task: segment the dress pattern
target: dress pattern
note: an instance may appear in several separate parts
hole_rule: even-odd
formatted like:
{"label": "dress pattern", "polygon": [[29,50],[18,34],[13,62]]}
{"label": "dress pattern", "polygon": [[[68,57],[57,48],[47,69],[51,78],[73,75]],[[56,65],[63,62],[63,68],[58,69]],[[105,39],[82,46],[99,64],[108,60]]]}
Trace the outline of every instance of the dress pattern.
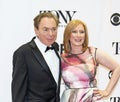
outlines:
{"label": "dress pattern", "polygon": [[[93,89],[96,88],[96,81],[95,77],[97,64],[96,65],[95,57],[96,49],[93,47],[89,47],[85,52],[81,54],[77,54],[65,53],[61,55],[62,61],[62,77],[64,81],[66,88],[63,93],[62,97],[61,98],[61,102],[98,102],[98,97],[95,97],[93,93]],[[101,102],[100,100],[99,102]]]}

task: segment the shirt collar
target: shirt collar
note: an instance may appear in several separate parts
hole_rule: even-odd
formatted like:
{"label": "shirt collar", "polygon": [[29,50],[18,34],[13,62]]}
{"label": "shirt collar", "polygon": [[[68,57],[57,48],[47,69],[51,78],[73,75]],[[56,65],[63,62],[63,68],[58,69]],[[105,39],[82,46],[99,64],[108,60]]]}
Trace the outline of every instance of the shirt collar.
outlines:
{"label": "shirt collar", "polygon": [[35,42],[40,51],[43,53],[45,52],[47,46],[42,43],[38,38],[39,37],[36,37]]}

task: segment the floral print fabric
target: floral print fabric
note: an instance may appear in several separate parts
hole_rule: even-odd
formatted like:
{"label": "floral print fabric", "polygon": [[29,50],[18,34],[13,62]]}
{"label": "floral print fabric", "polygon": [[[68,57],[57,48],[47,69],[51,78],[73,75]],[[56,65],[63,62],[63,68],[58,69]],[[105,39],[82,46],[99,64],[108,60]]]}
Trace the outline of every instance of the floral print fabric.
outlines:
{"label": "floral print fabric", "polygon": [[96,81],[95,77],[96,69],[97,65],[95,59],[95,55],[96,49],[92,47],[89,47],[87,51],[86,51],[82,54],[77,54],[65,53],[61,55],[62,59],[62,77],[66,86],[66,90],[63,93],[61,100],[61,102],[98,102],[96,98],[93,93],[93,89],[96,88]]}

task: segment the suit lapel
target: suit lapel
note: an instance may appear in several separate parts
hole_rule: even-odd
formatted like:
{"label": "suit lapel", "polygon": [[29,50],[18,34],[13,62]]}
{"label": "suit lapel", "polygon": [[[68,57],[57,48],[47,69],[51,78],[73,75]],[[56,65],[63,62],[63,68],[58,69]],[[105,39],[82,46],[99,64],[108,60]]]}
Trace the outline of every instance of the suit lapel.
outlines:
{"label": "suit lapel", "polygon": [[[49,75],[53,77],[52,74],[44,58],[42,54],[39,50],[34,41],[35,37],[34,37],[30,43],[30,45],[32,49],[32,51],[36,58],[43,67],[44,71],[45,69],[47,73],[48,71],[48,74],[51,74]],[[61,77],[61,62],[60,57],[58,52],[59,50],[59,46],[57,45],[56,44],[58,43],[54,43],[55,45],[52,46],[54,46],[54,50],[59,59],[59,73],[58,86],[56,92],[57,94],[55,95],[59,95],[60,91],[60,87]],[[55,96],[58,97],[60,96]],[[53,79],[54,79],[55,78],[53,78]]]}
{"label": "suit lapel", "polygon": [[[59,45],[55,42],[51,45],[54,47],[54,50],[56,54],[59,59],[59,73],[58,86],[56,92],[57,94],[55,95],[59,95],[60,91],[61,79],[61,59],[59,53],[58,54],[59,49]],[[55,96],[58,98],[59,100],[59,96]]]}
{"label": "suit lapel", "polygon": [[49,68],[42,54],[39,50],[34,41],[35,38],[34,37],[30,43],[31,47],[32,47],[32,51],[38,61],[42,66],[42,68],[48,72],[50,74],[51,73]]}

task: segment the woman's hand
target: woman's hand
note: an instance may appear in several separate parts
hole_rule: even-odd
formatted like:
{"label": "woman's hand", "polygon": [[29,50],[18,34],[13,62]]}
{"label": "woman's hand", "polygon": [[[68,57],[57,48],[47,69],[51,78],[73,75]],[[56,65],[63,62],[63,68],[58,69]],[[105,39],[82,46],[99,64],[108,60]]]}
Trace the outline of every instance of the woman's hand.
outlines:
{"label": "woman's hand", "polygon": [[94,89],[93,92],[95,97],[99,98],[97,99],[99,100],[108,96],[109,96],[109,93],[105,90]]}

